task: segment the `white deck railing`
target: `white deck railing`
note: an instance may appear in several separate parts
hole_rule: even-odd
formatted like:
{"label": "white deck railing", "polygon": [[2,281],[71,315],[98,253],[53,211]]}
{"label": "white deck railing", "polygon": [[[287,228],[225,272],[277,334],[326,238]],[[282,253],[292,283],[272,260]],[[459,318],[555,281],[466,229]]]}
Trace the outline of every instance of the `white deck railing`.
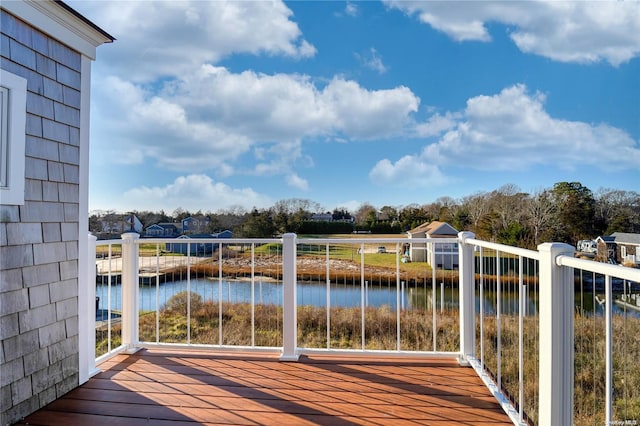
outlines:
{"label": "white deck railing", "polygon": [[[295,360],[302,354],[324,352],[365,355],[440,356],[454,357],[473,366],[516,424],[568,425],[585,415],[582,400],[574,404],[575,379],[583,380],[584,356],[593,358],[592,367],[598,367],[597,353],[579,355],[581,363],[574,366],[574,346],[583,336],[582,328],[576,334],[574,321],[583,324],[585,316],[597,326],[597,312],[590,316],[575,308],[574,293],[576,277],[592,273],[592,298],[604,305],[605,388],[604,403],[589,416],[592,420],[601,416],[604,422],[633,421],[635,397],[623,380],[614,381],[614,364],[630,370],[634,365],[633,352],[620,362],[612,350],[613,339],[633,340],[634,329],[626,325],[640,323],[640,318],[624,309],[615,313],[612,280],[622,280],[626,302],[640,279],[640,270],[575,259],[571,245],[543,243],[536,252],[474,239],[474,234],[463,232],[455,239],[356,238],[352,239],[303,239],[288,233],[280,239],[139,239],[137,234],[124,234],[121,240],[95,242],[101,257],[96,265],[100,303],[97,318],[98,361],[121,351],[156,346],[279,351],[283,360]],[[455,270],[432,268],[424,264],[404,265],[407,244],[423,245],[430,254],[430,265],[460,263]],[[381,269],[375,266],[376,250],[381,245],[394,257],[393,268]],[[613,316],[623,317],[622,336],[614,336]],[[458,247],[447,262],[443,251],[433,246]],[[169,242],[173,251],[183,251],[181,256],[160,256]],[[602,280],[605,294],[601,303],[594,285]],[[168,308],[175,309],[174,316],[163,315]],[[312,258],[314,269],[302,264]],[[346,263],[354,270],[345,272]]]}

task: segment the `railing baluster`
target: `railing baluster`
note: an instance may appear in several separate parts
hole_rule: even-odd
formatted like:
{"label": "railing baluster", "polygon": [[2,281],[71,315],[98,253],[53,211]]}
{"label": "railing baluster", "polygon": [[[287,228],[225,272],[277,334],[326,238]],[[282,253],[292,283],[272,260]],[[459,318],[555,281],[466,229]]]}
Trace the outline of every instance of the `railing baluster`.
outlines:
{"label": "railing baluster", "polygon": [[501,332],[501,263],[500,251],[496,251],[496,323],[497,345],[496,351],[497,371],[497,384],[499,388],[502,388],[502,381],[501,366],[502,365],[501,352],[502,345]]}
{"label": "railing baluster", "polygon": [[223,249],[222,251],[223,246],[220,241],[218,251],[218,345],[222,346],[223,342],[223,325],[222,320],[223,316],[222,314],[223,306],[222,302],[223,298],[222,294],[222,277]]}
{"label": "railing baluster", "polygon": [[251,243],[251,248],[252,257],[251,264],[251,301],[252,329],[251,342],[252,340],[251,346],[254,347],[256,343],[255,342],[255,323],[256,325],[255,316],[255,307],[256,303],[255,296],[255,254],[256,248],[255,243]]}
{"label": "railing baluster", "polygon": [[108,350],[107,352],[111,352],[112,348],[112,323],[111,316],[112,318],[111,302],[112,294],[111,296],[112,284],[112,244],[108,244],[108,274],[107,297],[107,315],[108,345],[107,344]]}
{"label": "railing baluster", "polygon": [[430,263],[432,271],[432,325],[433,347],[434,353],[437,349],[437,319],[436,312],[437,308],[436,287],[436,269],[435,244],[432,242],[428,243],[430,250]]}
{"label": "railing baluster", "polygon": [[366,304],[365,295],[365,257],[364,253],[365,249],[365,244],[361,242],[360,252],[361,250],[361,257],[360,261],[361,265],[361,323],[361,349],[364,350],[365,348],[365,302]]}
{"label": "railing baluster", "polygon": [[518,377],[519,387],[518,385],[519,393],[518,397],[519,405],[519,417],[521,421],[523,420],[524,406],[524,334],[525,296],[524,292],[526,287],[524,286],[523,273],[523,257],[518,255],[518,285],[519,291],[518,330],[519,328],[518,337],[518,352],[519,356],[518,365]]}
{"label": "railing baluster", "polygon": [[156,280],[155,303],[155,317],[156,343],[159,343],[160,339],[159,322],[159,313],[160,309],[159,300],[159,287],[160,265],[160,249],[159,243],[156,243]]}
{"label": "railing baluster", "polygon": [[401,304],[401,295],[404,299],[404,288],[401,284],[400,277],[400,250],[399,243],[396,243],[396,307],[396,350],[399,351],[401,350],[401,309],[404,309],[404,303]]}
{"label": "railing baluster", "polygon": [[327,323],[326,330],[327,342],[326,346],[329,350],[331,346],[331,339],[330,328],[331,318],[330,311],[331,313],[330,281],[330,247],[328,242],[326,245],[326,273],[326,307],[327,305],[326,313],[326,317]]}
{"label": "railing baluster", "polygon": [[191,264],[190,259],[191,247],[191,243],[187,243],[187,344],[191,344],[191,279],[190,268]]}
{"label": "railing baluster", "polygon": [[485,365],[484,336],[484,316],[485,318],[484,309],[485,302],[484,295],[484,254],[482,245],[479,249],[479,267],[480,273],[479,282],[480,292],[479,296],[480,300],[480,355],[481,365],[484,366]]}
{"label": "railing baluster", "polygon": [[605,424],[609,425],[612,424],[612,409],[613,387],[612,358],[612,309],[613,301],[611,276],[607,274],[605,277],[605,356],[605,390],[606,394],[605,399]]}

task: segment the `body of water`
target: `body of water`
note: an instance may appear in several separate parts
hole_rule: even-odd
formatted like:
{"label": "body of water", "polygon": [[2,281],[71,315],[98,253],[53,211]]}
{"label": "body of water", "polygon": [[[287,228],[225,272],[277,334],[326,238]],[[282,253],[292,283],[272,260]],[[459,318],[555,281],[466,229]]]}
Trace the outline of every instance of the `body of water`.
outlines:
{"label": "body of water", "polygon": [[[189,284],[184,280],[160,284],[156,290],[156,285],[141,285],[139,295],[139,306],[141,310],[155,310],[157,305],[161,307],[172,297],[178,293],[189,290],[202,296],[203,300],[220,301],[231,303],[249,303],[253,299],[256,304],[282,304],[283,287],[281,283],[270,281],[255,281],[253,287],[251,281],[223,280],[193,279]],[[360,306],[362,301],[362,292],[360,286],[331,284],[329,304],[334,307],[345,307]],[[298,305],[327,306],[327,295],[326,284],[310,283],[299,283],[297,287],[297,299]],[[364,303],[371,306],[380,306],[387,305],[394,308],[397,304],[396,288],[376,287],[366,285]],[[111,309],[117,310],[121,309],[121,284],[111,285],[110,295],[111,299]],[[109,296],[109,289],[107,285],[96,285],[96,296],[100,298],[100,309],[107,309],[106,301]],[[410,304],[405,290],[400,296],[400,305],[409,308]]]}
{"label": "body of water", "polygon": [[[327,284],[312,282],[299,282],[297,288],[297,302],[299,306],[308,305],[325,308],[329,302],[332,307],[358,307],[362,305],[376,307],[387,305],[394,310],[398,305],[404,309],[417,309],[432,310],[435,304],[436,309],[458,310],[458,289],[436,285],[435,292],[430,284],[423,286],[407,286],[403,284],[398,293],[395,286],[334,284],[330,285],[330,300],[327,301]],[[170,298],[180,292],[189,290],[200,295],[205,300],[233,303],[249,303],[253,300],[257,304],[282,304],[282,284],[278,282],[256,280],[252,285],[251,281],[192,279],[188,284],[186,280],[163,283],[159,285],[140,285],[139,308],[148,311],[163,307]],[[604,315],[603,295],[582,290],[575,293],[576,310],[588,314]],[[106,301],[111,298],[111,310],[120,310],[122,305],[121,284],[111,285],[110,292],[107,285],[96,285],[96,296],[100,298],[99,308],[108,309]],[[517,314],[519,305],[518,292],[502,290],[500,295],[501,312],[505,314]],[[485,315],[493,315],[497,309],[495,288],[483,291]],[[527,315],[537,314],[538,299],[536,291],[526,290],[525,307]],[[617,314],[623,313],[624,308],[615,303],[612,310]],[[640,311],[627,310],[631,314],[640,318]],[[477,310],[479,310],[480,295],[478,291],[476,295]]]}

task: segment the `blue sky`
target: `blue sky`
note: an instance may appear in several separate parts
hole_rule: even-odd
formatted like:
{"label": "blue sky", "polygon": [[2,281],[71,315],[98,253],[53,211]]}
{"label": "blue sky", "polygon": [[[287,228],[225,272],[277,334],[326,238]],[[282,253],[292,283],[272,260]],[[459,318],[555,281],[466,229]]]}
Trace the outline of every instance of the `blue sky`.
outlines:
{"label": "blue sky", "polygon": [[210,210],[272,206],[278,200],[299,198],[317,201],[326,211],[340,206],[354,210],[364,202],[379,207],[430,203],[442,196],[457,198],[515,183],[525,193],[547,188],[560,181],[578,181],[591,189],[610,188],[640,191],[640,2],[627,0],[608,2],[429,2],[250,1],[114,2],[69,1],[70,5],[118,39],[113,44],[100,46],[92,71],[90,210]]}

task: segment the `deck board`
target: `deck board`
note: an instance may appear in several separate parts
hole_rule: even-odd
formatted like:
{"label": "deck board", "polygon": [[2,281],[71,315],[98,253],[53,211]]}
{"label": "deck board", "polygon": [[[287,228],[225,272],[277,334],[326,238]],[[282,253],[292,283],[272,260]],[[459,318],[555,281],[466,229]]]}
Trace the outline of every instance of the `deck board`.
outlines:
{"label": "deck board", "polygon": [[317,355],[301,357],[300,362],[280,362],[275,354],[190,352],[144,350],[132,355],[118,355],[99,366],[103,371],[82,386],[72,391],[18,423],[26,425],[172,425],[216,424],[239,425],[402,425],[507,425],[512,423],[472,369],[459,366],[454,360],[389,357],[381,359]]}

